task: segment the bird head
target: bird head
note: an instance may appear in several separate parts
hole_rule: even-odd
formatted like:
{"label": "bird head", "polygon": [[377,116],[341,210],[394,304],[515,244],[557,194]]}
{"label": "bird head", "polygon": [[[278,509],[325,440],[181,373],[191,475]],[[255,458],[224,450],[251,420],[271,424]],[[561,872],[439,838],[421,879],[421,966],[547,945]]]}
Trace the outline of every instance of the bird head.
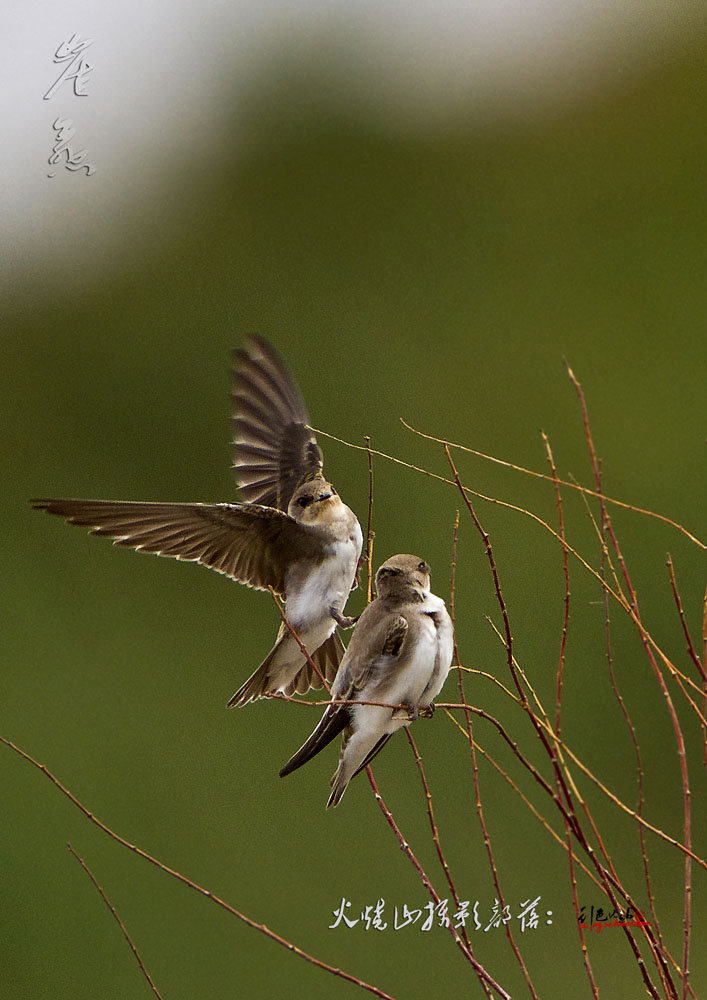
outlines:
{"label": "bird head", "polygon": [[307,524],[313,524],[320,520],[336,506],[342,502],[333,486],[321,478],[316,478],[301,485],[294,493],[288,507],[288,514],[300,523]]}
{"label": "bird head", "polygon": [[379,596],[383,597],[407,591],[415,591],[424,594],[429,592],[430,584],[430,569],[427,563],[412,554],[399,554],[392,557],[382,564],[376,575],[376,590]]}

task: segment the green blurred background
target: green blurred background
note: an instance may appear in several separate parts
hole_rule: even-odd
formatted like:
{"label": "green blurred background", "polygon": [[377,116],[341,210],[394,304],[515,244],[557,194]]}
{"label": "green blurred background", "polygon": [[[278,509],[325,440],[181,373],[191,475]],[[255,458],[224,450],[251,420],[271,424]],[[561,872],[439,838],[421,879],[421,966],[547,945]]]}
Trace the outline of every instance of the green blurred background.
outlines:
{"label": "green blurred background", "polygon": [[[14,260],[2,303],[2,448],[5,465],[2,732],[47,765],[94,813],[117,832],[315,955],[402,998],[483,994],[445,931],[391,930],[393,905],[423,906],[429,897],[386,826],[364,777],[356,780],[337,811],[323,811],[335,748],[284,782],[276,772],[317,721],[318,711],[267,701],[230,713],[224,703],[270,647],[278,617],[269,599],[196,567],[135,555],[30,510],[33,495],[206,501],[231,499],[228,354],[251,330],[273,340],[298,380],[317,428],[447,475],[441,449],[406,432],[398,421],[545,472],[541,427],[549,434],[560,473],[592,485],[579,413],[562,357],[583,382],[608,494],[663,513],[704,535],[706,49],[703,30],[656,47],[637,67],[553,108],[516,116],[481,114],[471,95],[438,127],[393,127],[370,98],[354,99],[322,36],[305,59],[273,59],[235,99],[224,80],[210,145],[195,162],[170,164],[87,228],[90,259],[75,240],[71,271]],[[120,913],[164,997],[353,997],[357,990],[296,958],[105,838],[35,771],[3,749],[4,816],[0,996],[11,998],[137,997],[150,995],[116,926],[64,845],[69,841],[84,856]],[[571,906],[566,857],[487,763],[480,761],[481,792],[503,889],[511,908],[539,894],[540,927],[518,937],[540,997],[589,996]],[[478,514],[491,535],[520,661],[549,710],[552,704],[564,599],[560,550],[548,534],[521,514],[477,501]],[[635,802],[632,748],[606,676],[601,588],[573,561],[564,725],[567,742],[627,803]],[[489,911],[495,895],[475,812],[468,748],[440,712],[412,727],[426,765],[441,837],[461,895]],[[431,562],[435,592],[448,599],[453,522],[460,498],[451,487],[375,459],[375,566],[397,551],[411,551]],[[690,671],[663,564],[673,554],[689,623],[698,636],[704,573],[698,548],[666,525],[619,510],[614,517],[649,629],[683,670]],[[614,611],[616,672],[642,741],[650,821],[681,838],[680,778],[668,717],[636,635]],[[508,680],[503,649],[483,616],[500,621],[481,541],[461,511],[456,630],[462,662]],[[433,848],[414,762],[402,733],[375,763],[379,789],[442,896],[447,895]],[[550,486],[459,453],[458,467],[467,486],[556,518]],[[648,840],[663,931],[673,955],[681,952],[682,860],[661,842]],[[618,929],[591,938],[590,952],[599,982],[611,996],[643,996],[640,978]],[[634,827],[581,781],[625,882],[645,902]],[[367,511],[367,456],[322,438],[327,473],[363,522]],[[548,770],[527,721],[487,680],[471,678],[466,694],[500,719],[547,776]],[[527,994],[499,930],[471,933],[477,956],[515,997]],[[558,820],[489,727],[477,721],[475,735],[562,833]],[[344,895],[355,913],[385,898],[387,931],[326,929]],[[684,712],[694,790],[695,850],[704,854],[705,804],[695,719]],[[704,872],[695,870],[693,971],[697,995],[706,983]],[[598,567],[599,551],[581,500],[566,496],[569,539]],[[580,903],[602,905],[598,890],[580,879]],[[358,614],[364,595],[358,590],[347,607]],[[459,700],[453,673],[443,695]]]}

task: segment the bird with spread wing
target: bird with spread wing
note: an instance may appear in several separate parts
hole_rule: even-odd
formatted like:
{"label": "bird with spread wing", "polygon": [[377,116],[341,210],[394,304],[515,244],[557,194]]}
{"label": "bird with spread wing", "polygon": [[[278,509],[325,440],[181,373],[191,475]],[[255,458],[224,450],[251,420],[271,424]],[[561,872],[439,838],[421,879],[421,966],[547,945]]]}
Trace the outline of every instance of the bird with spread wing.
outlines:
{"label": "bird with spread wing", "polygon": [[34,506],[136,550],[196,562],[254,589],[269,590],[284,598],[286,619],[268,656],[228,702],[229,708],[279,693],[302,693],[335,677],[344,649],[335,627],[354,624],[343,612],[354,582],[362,545],[362,533],[358,520],[323,475],[323,460],[298,388],[277,351],[261,337],[254,336],[235,355],[233,378],[235,471],[242,503],[168,503],[47,499],[33,500]]}

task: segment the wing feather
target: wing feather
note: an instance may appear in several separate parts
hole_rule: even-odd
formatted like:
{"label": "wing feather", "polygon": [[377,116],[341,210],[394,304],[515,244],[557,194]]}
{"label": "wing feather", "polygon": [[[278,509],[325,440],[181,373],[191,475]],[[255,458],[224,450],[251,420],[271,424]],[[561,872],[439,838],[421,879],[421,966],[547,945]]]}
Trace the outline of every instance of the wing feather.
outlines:
{"label": "wing feather", "polygon": [[322,475],[322,456],[313,433],[307,429],[309,417],[300,392],[277,351],[263,338],[254,336],[249,339],[246,349],[235,351],[232,396],[234,407],[235,438],[234,445],[234,466],[241,496],[247,501],[286,510],[294,492],[304,481]]}
{"label": "wing feather", "polygon": [[255,589],[267,590],[270,586],[279,594],[284,594],[287,568],[293,559],[313,558],[316,554],[316,543],[308,530],[282,511],[254,504],[143,503],[138,502],[45,499],[32,501],[36,508],[64,518],[70,523],[89,528],[91,533],[113,538],[116,545],[131,547],[136,550],[199,563]]}

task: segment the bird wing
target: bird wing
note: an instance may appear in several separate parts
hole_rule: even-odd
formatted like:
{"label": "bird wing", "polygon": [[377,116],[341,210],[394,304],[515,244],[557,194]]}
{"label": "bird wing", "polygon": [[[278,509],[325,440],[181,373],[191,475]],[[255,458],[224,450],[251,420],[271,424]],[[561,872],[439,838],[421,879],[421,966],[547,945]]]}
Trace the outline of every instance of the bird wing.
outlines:
{"label": "bird wing", "polygon": [[[400,615],[385,615],[379,618],[380,608],[375,600],[364,612],[357,625],[332,687],[332,701],[353,701],[365,688],[374,671],[388,667],[398,655],[408,629],[408,622]],[[283,767],[279,774],[283,777],[300,767],[323,749],[343,731],[347,729],[351,721],[351,706],[331,704],[326,708],[318,725],[304,744]],[[367,761],[381,749],[386,741],[382,740],[376,745]]]}
{"label": "bird wing", "polygon": [[90,528],[92,533],[113,538],[116,545],[132,547],[137,550],[199,563],[255,589],[265,590],[271,587],[277,593],[284,594],[287,569],[292,560],[313,557],[316,552],[316,543],[307,528],[279,510],[254,504],[160,503],[45,499],[31,501],[36,508],[65,518],[70,523]]}
{"label": "bird wing", "polygon": [[261,337],[251,336],[245,349],[234,352],[232,401],[234,405],[233,420],[235,427],[234,466],[241,497],[247,502],[258,503],[285,511],[296,489],[306,480],[322,476],[323,460],[313,432],[307,429],[309,417],[300,392],[277,351]]}
{"label": "bird wing", "polygon": [[395,663],[409,629],[408,621],[401,615],[389,613],[375,620],[379,616],[372,613],[378,602],[374,601],[364,612],[354,632],[332,688],[332,697],[341,700],[352,700],[366,688],[372,678],[378,679],[390,668],[395,669]]}
{"label": "bird wing", "polygon": [[350,719],[349,706],[329,706],[325,711],[318,725],[303,745],[282,768],[279,773],[280,777],[284,777],[300,767],[311,759],[331,742],[348,726]]}

